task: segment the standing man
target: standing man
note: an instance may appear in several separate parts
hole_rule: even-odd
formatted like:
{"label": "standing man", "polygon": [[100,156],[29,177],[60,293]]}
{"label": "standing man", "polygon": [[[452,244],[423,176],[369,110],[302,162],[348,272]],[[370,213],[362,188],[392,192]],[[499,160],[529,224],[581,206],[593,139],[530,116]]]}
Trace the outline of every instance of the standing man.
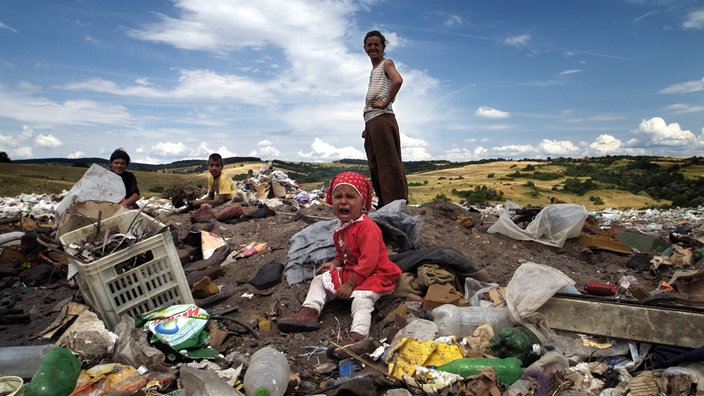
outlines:
{"label": "standing man", "polygon": [[370,31],[364,37],[364,49],[371,61],[372,67],[364,110],[365,129],[362,135],[373,187],[378,198],[377,209],[395,200],[402,199],[408,202],[408,189],[405,171],[402,163],[399,128],[392,107],[394,101],[403,81],[392,60],[384,58],[384,52],[386,45],[386,40],[380,31]]}

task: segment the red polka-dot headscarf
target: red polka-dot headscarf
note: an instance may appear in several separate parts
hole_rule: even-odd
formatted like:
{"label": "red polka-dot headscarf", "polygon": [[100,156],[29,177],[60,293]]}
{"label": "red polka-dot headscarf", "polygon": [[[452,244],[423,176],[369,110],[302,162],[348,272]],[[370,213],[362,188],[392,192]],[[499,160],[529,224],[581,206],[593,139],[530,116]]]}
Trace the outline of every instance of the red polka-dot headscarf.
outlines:
{"label": "red polka-dot headscarf", "polygon": [[371,210],[371,205],[373,190],[370,182],[365,176],[359,173],[347,171],[340,173],[333,178],[326,194],[325,203],[332,205],[332,195],[335,189],[338,185],[345,184],[352,186],[360,195],[364,203],[363,209],[367,212]]}

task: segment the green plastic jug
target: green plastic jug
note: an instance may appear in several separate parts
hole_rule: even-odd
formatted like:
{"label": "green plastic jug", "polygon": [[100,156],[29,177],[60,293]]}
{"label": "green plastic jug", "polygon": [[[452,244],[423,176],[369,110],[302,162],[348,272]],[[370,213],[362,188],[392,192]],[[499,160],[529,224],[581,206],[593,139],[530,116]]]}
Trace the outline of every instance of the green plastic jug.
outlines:
{"label": "green plastic jug", "polygon": [[68,396],[74,389],[81,370],[81,364],[69,349],[58,347],[50,350],[39,366],[35,375],[27,386],[25,390],[24,396]]}

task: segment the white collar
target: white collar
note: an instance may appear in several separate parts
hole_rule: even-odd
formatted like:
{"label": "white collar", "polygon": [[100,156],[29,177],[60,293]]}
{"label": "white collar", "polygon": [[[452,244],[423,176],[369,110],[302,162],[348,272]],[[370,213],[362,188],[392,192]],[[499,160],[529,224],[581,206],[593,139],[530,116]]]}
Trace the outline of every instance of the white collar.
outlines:
{"label": "white collar", "polygon": [[349,221],[349,222],[342,224],[344,223],[339,222],[334,231],[340,231],[348,227],[354,223],[358,222],[363,220],[365,215],[363,212],[357,219]]}

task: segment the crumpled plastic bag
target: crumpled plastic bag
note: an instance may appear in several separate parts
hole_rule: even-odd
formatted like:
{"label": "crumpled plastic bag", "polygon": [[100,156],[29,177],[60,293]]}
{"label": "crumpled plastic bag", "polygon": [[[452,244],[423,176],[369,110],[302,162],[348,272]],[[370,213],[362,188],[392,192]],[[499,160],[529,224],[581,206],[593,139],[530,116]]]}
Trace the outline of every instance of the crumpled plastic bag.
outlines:
{"label": "crumpled plastic bag", "polygon": [[557,292],[569,285],[574,285],[576,282],[559,270],[546,265],[530,262],[526,262],[517,268],[507,286],[506,293],[506,304],[513,321],[528,328],[543,342],[547,336],[555,334],[541,313],[536,311],[543,305]]}
{"label": "crumpled plastic bag", "polygon": [[[512,221],[507,209],[501,214],[497,222],[488,229],[488,233],[500,233],[517,240],[528,240],[538,242],[549,246],[562,247],[566,239],[578,237],[588,216],[587,210],[584,206],[573,204],[550,204],[545,207],[537,214],[535,218],[524,230]],[[506,203],[506,208],[516,206],[510,201]]]}

